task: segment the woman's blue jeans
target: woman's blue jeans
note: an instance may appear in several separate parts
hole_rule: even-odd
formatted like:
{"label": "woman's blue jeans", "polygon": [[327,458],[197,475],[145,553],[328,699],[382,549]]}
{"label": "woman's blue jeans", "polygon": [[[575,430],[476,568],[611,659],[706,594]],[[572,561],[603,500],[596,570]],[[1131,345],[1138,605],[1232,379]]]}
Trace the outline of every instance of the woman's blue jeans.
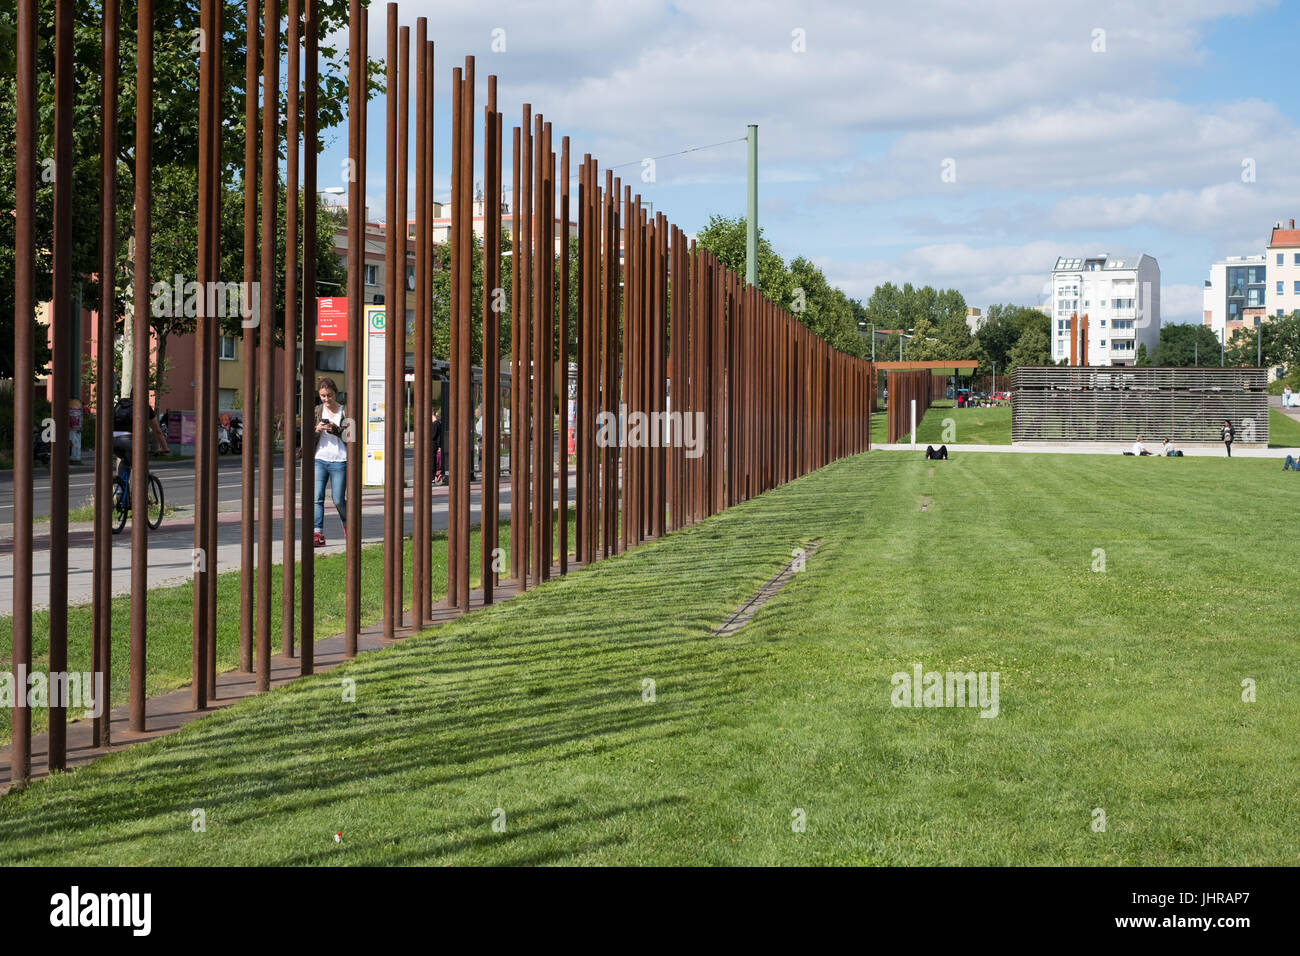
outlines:
{"label": "woman's blue jeans", "polygon": [[341,521],[345,523],[346,483],[346,461],[331,462],[315,459],[315,498],[314,531],[323,532],[325,487],[327,479],[330,485],[331,496]]}

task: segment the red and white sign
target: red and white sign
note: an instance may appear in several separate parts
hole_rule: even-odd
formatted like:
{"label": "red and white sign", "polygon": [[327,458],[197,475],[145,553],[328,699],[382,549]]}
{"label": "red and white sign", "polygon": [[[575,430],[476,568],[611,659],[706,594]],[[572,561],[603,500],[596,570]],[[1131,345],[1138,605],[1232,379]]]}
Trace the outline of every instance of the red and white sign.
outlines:
{"label": "red and white sign", "polygon": [[317,325],[317,339],[325,341],[347,341],[347,297],[322,297],[317,299],[318,306]]}

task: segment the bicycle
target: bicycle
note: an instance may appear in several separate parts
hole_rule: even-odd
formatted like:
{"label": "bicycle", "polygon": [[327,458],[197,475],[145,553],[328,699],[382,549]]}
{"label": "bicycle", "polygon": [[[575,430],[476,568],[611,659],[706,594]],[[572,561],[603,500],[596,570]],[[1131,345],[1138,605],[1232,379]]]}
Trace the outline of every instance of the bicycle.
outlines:
{"label": "bicycle", "polygon": [[[117,475],[114,481],[113,496],[114,521],[112,533],[117,534],[125,527],[127,516],[131,508],[130,471],[128,470]],[[150,473],[148,477],[148,485],[146,493],[146,522],[149,528],[155,530],[159,528],[162,522],[164,507],[164,497],[161,482],[157,476]]]}

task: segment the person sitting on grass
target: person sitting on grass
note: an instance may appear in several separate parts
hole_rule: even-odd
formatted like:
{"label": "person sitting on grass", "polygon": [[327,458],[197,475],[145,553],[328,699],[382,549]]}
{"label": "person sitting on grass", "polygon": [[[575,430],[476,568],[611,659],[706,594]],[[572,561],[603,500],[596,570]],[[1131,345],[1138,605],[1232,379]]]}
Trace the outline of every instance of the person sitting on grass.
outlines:
{"label": "person sitting on grass", "polygon": [[1300,472],[1300,459],[1289,454],[1286,457],[1284,464],[1284,470],[1290,470]]}
{"label": "person sitting on grass", "polygon": [[948,452],[946,445],[942,445],[937,450],[931,445],[927,445],[926,454],[925,453],[926,460],[948,460]]}
{"label": "person sitting on grass", "polygon": [[1176,448],[1173,442],[1169,438],[1165,438],[1163,441],[1160,455],[1166,457],[1172,457],[1179,456]]}
{"label": "person sitting on grass", "polygon": [[1135,456],[1149,456],[1153,454],[1145,448],[1142,436],[1138,436],[1134,444],[1130,453]]}

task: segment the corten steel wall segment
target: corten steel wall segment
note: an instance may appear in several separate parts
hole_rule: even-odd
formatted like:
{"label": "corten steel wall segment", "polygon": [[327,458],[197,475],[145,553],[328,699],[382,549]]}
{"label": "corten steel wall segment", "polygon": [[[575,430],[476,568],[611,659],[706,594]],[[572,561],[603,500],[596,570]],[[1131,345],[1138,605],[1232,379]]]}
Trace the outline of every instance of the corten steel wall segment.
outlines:
{"label": "corten steel wall segment", "polygon": [[421,17],[417,19],[415,47],[416,62],[415,281],[413,388],[414,443],[412,553],[412,612],[414,628],[421,629],[429,618],[428,596],[424,587],[425,537],[425,515],[431,508],[430,476],[427,471],[428,439],[430,424],[428,384],[431,359],[426,325],[429,308],[429,271],[427,267],[430,211],[426,179],[427,171],[428,110],[427,83],[427,18]]}
{"label": "corten steel wall segment", "polygon": [[550,578],[555,535],[554,506],[555,459],[552,450],[556,436],[555,399],[556,369],[555,327],[556,323],[555,283],[556,271],[555,237],[556,191],[555,186],[556,156],[553,147],[552,123],[545,123],[545,155],[546,177],[544,233],[546,252],[545,286],[546,328],[543,351],[543,364],[545,413],[543,418],[544,434],[542,457],[544,464],[543,497],[545,502],[541,577],[544,581]]}
{"label": "corten steel wall segment", "polygon": [[500,115],[497,111],[497,77],[489,74],[487,98],[484,114],[484,236],[482,339],[483,392],[482,399],[482,475],[480,499],[481,554],[480,561],[483,603],[492,604],[496,581],[495,556],[498,541],[500,456],[499,451],[500,421],[500,337],[497,289],[500,285],[501,183],[501,162]]}
{"label": "corten steel wall segment", "polygon": [[308,675],[314,671],[314,546],[310,532],[314,521],[314,505],[306,490],[314,487],[314,457],[317,441],[312,423],[317,390],[313,374],[316,367],[317,303],[316,270],[317,183],[319,40],[318,0],[306,0],[304,25],[305,39],[303,190],[306,199],[303,220],[303,314],[302,403],[300,413],[302,433],[301,446],[301,611],[301,672]]}
{"label": "corten steel wall segment", "polygon": [[[36,127],[38,117],[36,105],[36,29],[37,7],[35,0],[18,0],[16,42],[15,257],[14,375],[14,569],[13,584],[12,667],[32,668],[32,558],[34,353],[33,349],[35,253],[33,226],[35,211]],[[30,778],[31,717],[24,694],[17,694],[11,720],[11,780],[24,785]]]}
{"label": "corten steel wall segment", "polygon": [[[398,237],[405,229],[400,227],[396,189],[397,181],[397,137],[399,90],[398,20],[396,3],[387,3],[386,8],[387,28],[385,106],[385,308],[384,380],[385,384],[384,437],[382,635],[389,640],[394,638],[395,614],[393,588],[396,567],[393,519],[402,497],[402,489],[397,485],[398,475],[394,468],[397,458],[397,427],[400,404],[398,389],[396,336],[399,317],[404,321],[404,261],[399,260],[397,252]],[[400,217],[405,220],[405,209]]]}
{"label": "corten steel wall segment", "polygon": [[[298,271],[299,210],[299,110],[301,0],[287,0],[286,116],[285,221],[285,322],[282,378],[284,419],[283,436],[281,611],[282,641],[281,651],[287,658],[294,655],[295,589],[296,476],[295,472],[297,444],[295,436],[294,412],[297,401],[297,355],[299,304]],[[304,364],[303,392],[310,391],[310,367]],[[305,432],[309,420],[304,417],[301,425]]]}
{"label": "corten steel wall segment", "polygon": [[[52,344],[50,367],[51,409],[55,435],[50,445],[50,596],[48,662],[50,671],[67,671],[68,521],[68,482],[69,478],[68,419],[72,337],[71,256],[73,41],[72,0],[58,0],[55,6],[56,21],[55,44],[55,102],[52,307],[51,318]],[[51,698],[49,704],[49,734],[48,767],[52,770],[66,767],[66,709]]]}
{"label": "corten steel wall segment", "polygon": [[359,0],[349,0],[349,29],[348,80],[349,187],[347,280],[348,298],[348,338],[346,347],[347,437],[346,487],[349,491],[345,506],[348,523],[354,531],[346,536],[345,581],[345,655],[350,658],[356,656],[360,613],[360,544],[362,461],[362,441],[365,425],[362,369],[363,303],[363,274],[365,234],[362,150],[363,145],[366,61],[363,39],[364,14]]}
{"label": "corten steel wall segment", "polygon": [[397,146],[397,216],[390,230],[396,232],[397,294],[394,305],[388,309],[388,314],[395,314],[388,349],[393,352],[394,386],[391,393],[396,409],[393,443],[394,452],[392,465],[396,497],[396,506],[390,519],[393,543],[392,606],[394,627],[404,627],[405,558],[404,553],[406,392],[405,381],[406,326],[408,228],[407,224],[409,156],[410,74],[410,27],[400,27],[399,34],[398,75],[399,83]]}
{"label": "corten steel wall segment", "polygon": [[[137,12],[136,140],[135,151],[135,251],[134,289],[150,289],[152,192],[151,188],[153,113],[152,105],[154,16],[152,0],[139,0]],[[131,568],[130,713],[129,728],[137,733],[145,731],[145,650],[147,634],[147,563],[146,480],[141,480],[147,473],[147,440],[133,442],[131,489],[132,493]],[[148,297],[137,294],[134,304],[134,341],[131,345],[133,362],[133,435],[144,437],[147,429],[147,393],[149,334]],[[15,462],[22,452],[15,446]]]}
{"label": "corten steel wall segment", "polygon": [[[241,454],[240,535],[240,671],[251,672],[253,665],[254,559],[255,453],[258,428],[255,411],[258,330],[250,315],[244,314],[242,337],[242,380],[241,385],[243,437],[243,450]],[[250,290],[257,279],[257,200],[259,131],[258,122],[258,5],[249,1],[246,5],[245,114],[244,165],[242,179],[244,191],[243,270],[244,288]],[[251,307],[251,301],[245,303],[244,313]]]}
{"label": "corten steel wall segment", "polygon": [[264,288],[260,297],[258,410],[259,426],[258,523],[258,562],[256,612],[256,683],[259,690],[268,690],[270,686],[271,599],[273,507],[275,365],[274,361],[276,220],[278,170],[279,0],[268,0],[264,8],[263,41],[263,72],[261,218],[261,275]]}
{"label": "corten steel wall segment", "polygon": [[[103,674],[102,699],[95,702],[101,716],[93,718],[92,746],[111,745],[111,617],[108,611],[111,592],[112,559],[110,518],[113,476],[112,415],[107,413],[111,400],[111,389],[101,384],[111,381],[113,369],[115,298],[114,283],[100,283],[96,361],[96,413],[93,576],[92,601],[94,621],[91,672]],[[120,14],[118,0],[105,0],[103,5],[101,82],[100,217],[99,275],[112,275],[116,266],[116,227],[115,216]]]}

